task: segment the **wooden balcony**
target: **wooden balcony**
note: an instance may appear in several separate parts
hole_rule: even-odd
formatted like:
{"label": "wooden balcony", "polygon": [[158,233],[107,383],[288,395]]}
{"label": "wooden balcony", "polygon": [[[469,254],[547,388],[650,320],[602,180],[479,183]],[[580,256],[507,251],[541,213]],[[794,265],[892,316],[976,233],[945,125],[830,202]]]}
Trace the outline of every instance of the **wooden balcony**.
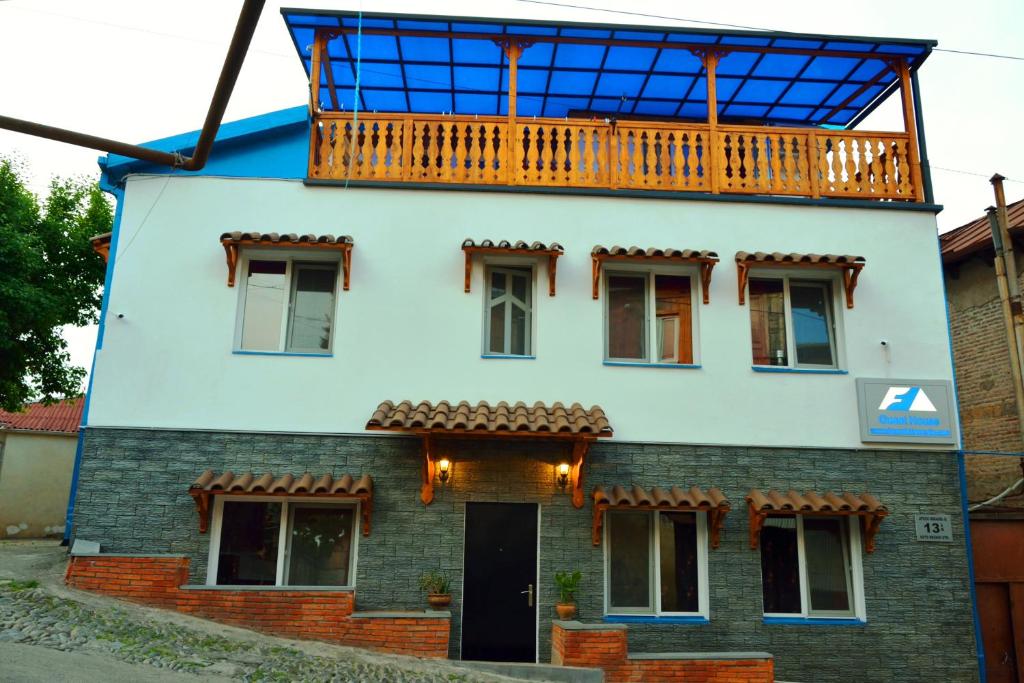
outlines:
{"label": "wooden balcony", "polygon": [[913,202],[925,201],[914,135],[910,133],[658,122],[523,118],[510,122],[509,118],[448,115],[359,113],[357,120],[349,113],[317,112],[312,129],[308,175],[312,180],[582,188],[856,199]]}

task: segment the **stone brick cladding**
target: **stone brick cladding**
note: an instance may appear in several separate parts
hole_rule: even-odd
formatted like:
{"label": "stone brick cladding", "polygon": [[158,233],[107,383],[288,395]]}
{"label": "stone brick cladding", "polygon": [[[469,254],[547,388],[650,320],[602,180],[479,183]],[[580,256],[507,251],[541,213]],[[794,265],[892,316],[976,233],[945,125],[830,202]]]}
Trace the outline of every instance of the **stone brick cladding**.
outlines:
{"label": "stone brick cladding", "polygon": [[566,625],[554,623],[552,627],[552,663],[558,665],[602,668],[605,672],[605,681],[612,683],[774,683],[773,661],[770,657],[731,659],[724,653],[721,659],[678,657],[630,659],[628,655],[626,628],[613,626],[601,629],[589,628],[574,630],[572,622]]}
{"label": "stone brick cladding", "polygon": [[[948,299],[964,450],[1020,452],[1024,450],[1017,414],[1007,338],[992,260],[975,257],[953,267],[947,266],[945,281]],[[1001,456],[967,455],[969,499],[975,503],[998,494],[1023,475],[1020,459],[1013,457]],[[1007,499],[1006,506],[1024,509],[1024,496]],[[1018,272],[1024,273],[1024,263],[1018,263]],[[1020,283],[1024,289],[1024,276]]]}
{"label": "stone brick cladding", "polygon": [[[584,467],[584,490],[624,483],[648,487],[676,484],[720,487],[735,506],[725,521],[720,548],[709,552],[710,624],[630,624],[629,645],[634,652],[766,651],[773,655],[780,680],[848,681],[850,670],[871,683],[914,680],[976,681],[974,645],[956,461],[953,453],[915,450],[752,448],[609,442],[595,444]],[[526,502],[540,504],[539,661],[550,661],[556,571],[579,568],[584,576],[578,595],[580,619],[599,620],[603,615],[605,548],[592,546],[590,501],[579,511],[557,485],[554,466],[567,457],[567,446],[554,443],[443,441],[445,454],[453,460],[451,479],[446,486],[435,485],[435,500],[429,507],[419,503],[421,457],[417,438],[379,435],[345,436],[88,428],[75,519],[75,537],[100,542],[104,553],[180,553],[190,557],[190,583],[205,583],[210,534],[200,534],[188,486],[203,469],[242,471],[368,473],[375,477],[372,535],[358,538],[355,596],[357,610],[423,609],[425,599],[416,582],[423,570],[442,569],[452,577],[453,597],[449,657],[459,658],[465,506],[466,501]],[[891,509],[877,536],[877,551],[863,559],[867,623],[862,626],[809,626],[762,623],[759,552],[749,549],[743,496],[751,488],[870,491]],[[915,542],[914,513],[946,513],[953,519],[954,543]]]}
{"label": "stone brick cladding", "polygon": [[446,617],[408,616],[353,616],[354,598],[352,591],[232,590],[193,588],[187,587],[189,561],[187,557],[101,556],[72,556],[66,574],[66,581],[69,586],[167,609],[280,636],[320,640],[400,654],[442,658],[447,656],[450,619]]}

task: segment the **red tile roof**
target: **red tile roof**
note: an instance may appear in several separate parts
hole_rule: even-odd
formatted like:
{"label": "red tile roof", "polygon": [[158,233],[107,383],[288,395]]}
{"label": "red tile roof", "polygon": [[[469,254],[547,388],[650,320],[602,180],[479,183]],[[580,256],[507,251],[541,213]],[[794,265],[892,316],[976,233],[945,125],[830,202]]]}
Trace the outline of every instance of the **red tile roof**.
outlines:
{"label": "red tile roof", "polygon": [[[989,222],[987,214],[953,230],[940,235],[940,240],[942,260],[944,264],[951,264],[959,262],[974,254],[991,248],[992,242]],[[1008,226],[1011,234],[1017,234],[1024,230],[1024,199],[1022,199],[1007,206]]]}
{"label": "red tile roof", "polygon": [[84,404],[84,397],[61,401],[47,406],[40,403],[28,404],[23,412],[13,413],[0,410],[0,429],[32,431],[59,432],[72,434],[77,433],[81,422]]}

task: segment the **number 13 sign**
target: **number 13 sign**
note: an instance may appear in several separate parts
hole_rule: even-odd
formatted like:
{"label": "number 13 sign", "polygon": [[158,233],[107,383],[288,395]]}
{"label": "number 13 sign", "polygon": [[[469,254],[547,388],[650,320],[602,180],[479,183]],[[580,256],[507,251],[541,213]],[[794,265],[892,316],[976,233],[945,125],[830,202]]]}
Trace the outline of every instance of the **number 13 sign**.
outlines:
{"label": "number 13 sign", "polygon": [[951,519],[949,515],[941,514],[915,514],[915,523],[916,539],[919,541],[929,541],[950,542],[953,540]]}

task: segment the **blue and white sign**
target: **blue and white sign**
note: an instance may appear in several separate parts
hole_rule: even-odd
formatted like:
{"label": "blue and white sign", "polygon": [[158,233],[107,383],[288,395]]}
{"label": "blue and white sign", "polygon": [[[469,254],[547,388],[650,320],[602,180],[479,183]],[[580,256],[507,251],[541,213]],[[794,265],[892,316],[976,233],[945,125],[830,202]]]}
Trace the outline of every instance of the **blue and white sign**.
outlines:
{"label": "blue and white sign", "polygon": [[862,442],[876,442],[956,445],[956,427],[951,382],[942,380],[906,380],[857,378],[856,382]]}

